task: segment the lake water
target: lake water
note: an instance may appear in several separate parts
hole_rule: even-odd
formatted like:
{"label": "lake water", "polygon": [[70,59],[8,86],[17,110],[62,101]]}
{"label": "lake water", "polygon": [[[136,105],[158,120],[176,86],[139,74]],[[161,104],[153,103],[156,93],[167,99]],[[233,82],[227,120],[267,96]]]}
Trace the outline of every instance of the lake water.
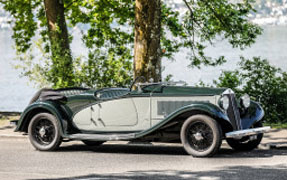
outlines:
{"label": "lake water", "polygon": [[[168,74],[173,74],[173,80],[181,80],[185,81],[189,84],[193,85],[201,80],[206,83],[210,83],[219,76],[222,71],[227,70],[232,70],[236,69],[240,55],[247,57],[260,56],[268,59],[271,64],[281,68],[285,71],[287,71],[287,27],[283,26],[266,26],[263,33],[253,46],[243,51],[237,49],[233,49],[229,44],[224,41],[216,43],[215,47],[209,47],[207,50],[207,54],[213,57],[215,57],[223,55],[227,57],[228,62],[221,66],[213,67],[205,67],[201,69],[192,69],[187,67],[189,63],[186,57],[187,51],[183,51],[175,55],[175,61],[174,62],[164,59],[162,63],[165,67],[163,74],[163,78]],[[33,95],[38,90],[32,86],[34,85],[27,82],[29,82],[27,78],[20,78],[20,71],[12,68],[12,63],[15,63],[15,51],[13,48],[13,41],[11,37],[12,31],[0,31],[0,107],[0,111],[23,111],[26,106]],[[79,55],[85,50],[78,36],[73,40],[72,49],[75,55]]]}

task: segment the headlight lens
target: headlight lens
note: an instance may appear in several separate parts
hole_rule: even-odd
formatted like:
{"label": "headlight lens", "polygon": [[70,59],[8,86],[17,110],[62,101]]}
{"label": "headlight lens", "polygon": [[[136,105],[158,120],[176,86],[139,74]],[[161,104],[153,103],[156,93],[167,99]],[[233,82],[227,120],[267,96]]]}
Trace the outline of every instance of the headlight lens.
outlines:
{"label": "headlight lens", "polygon": [[243,95],[240,99],[240,101],[241,105],[245,108],[248,108],[250,105],[250,98],[248,94]]}
{"label": "headlight lens", "polygon": [[226,96],[222,96],[219,103],[221,108],[224,108],[222,109],[227,110],[229,106],[229,98]]}

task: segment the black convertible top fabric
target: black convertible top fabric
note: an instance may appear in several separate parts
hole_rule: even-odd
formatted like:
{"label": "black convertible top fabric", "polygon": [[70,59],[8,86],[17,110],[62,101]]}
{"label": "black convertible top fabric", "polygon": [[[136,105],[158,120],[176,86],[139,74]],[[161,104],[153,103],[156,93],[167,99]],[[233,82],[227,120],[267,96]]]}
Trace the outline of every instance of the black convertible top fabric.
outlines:
{"label": "black convertible top fabric", "polygon": [[32,99],[30,100],[29,104],[31,104],[38,100],[38,99],[42,101],[51,100],[64,100],[64,101],[68,98],[65,96],[69,95],[78,94],[84,91],[89,90],[88,88],[74,87],[72,88],[63,88],[57,89],[47,88],[43,88],[36,92]]}
{"label": "black convertible top fabric", "polygon": [[50,91],[45,91],[41,92],[40,97],[39,95],[39,100],[43,101],[50,100],[65,100],[67,99],[66,96],[59,91],[54,91],[48,90]]}

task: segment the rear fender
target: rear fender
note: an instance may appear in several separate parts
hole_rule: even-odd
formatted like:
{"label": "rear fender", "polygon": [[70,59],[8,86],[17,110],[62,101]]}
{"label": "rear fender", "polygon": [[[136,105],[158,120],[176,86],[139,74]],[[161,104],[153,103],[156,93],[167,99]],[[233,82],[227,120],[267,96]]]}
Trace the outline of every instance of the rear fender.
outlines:
{"label": "rear fender", "polygon": [[54,102],[50,101],[41,102],[38,101],[28,106],[21,115],[20,119],[16,128],[15,131],[26,132],[28,132],[28,127],[31,120],[35,115],[39,113],[46,112],[53,114],[59,122],[61,135],[64,135],[66,131],[67,127],[67,121],[66,119],[67,117],[60,106],[60,105]]}

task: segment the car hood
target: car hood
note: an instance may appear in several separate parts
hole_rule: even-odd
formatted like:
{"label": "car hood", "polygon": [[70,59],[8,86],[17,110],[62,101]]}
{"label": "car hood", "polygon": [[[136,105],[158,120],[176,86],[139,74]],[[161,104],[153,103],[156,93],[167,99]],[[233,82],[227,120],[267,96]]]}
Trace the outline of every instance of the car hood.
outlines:
{"label": "car hood", "polygon": [[162,93],[167,95],[169,94],[186,95],[192,95],[205,96],[209,96],[220,95],[228,88],[215,88],[203,87],[199,87],[181,86],[167,86],[163,89]]}

